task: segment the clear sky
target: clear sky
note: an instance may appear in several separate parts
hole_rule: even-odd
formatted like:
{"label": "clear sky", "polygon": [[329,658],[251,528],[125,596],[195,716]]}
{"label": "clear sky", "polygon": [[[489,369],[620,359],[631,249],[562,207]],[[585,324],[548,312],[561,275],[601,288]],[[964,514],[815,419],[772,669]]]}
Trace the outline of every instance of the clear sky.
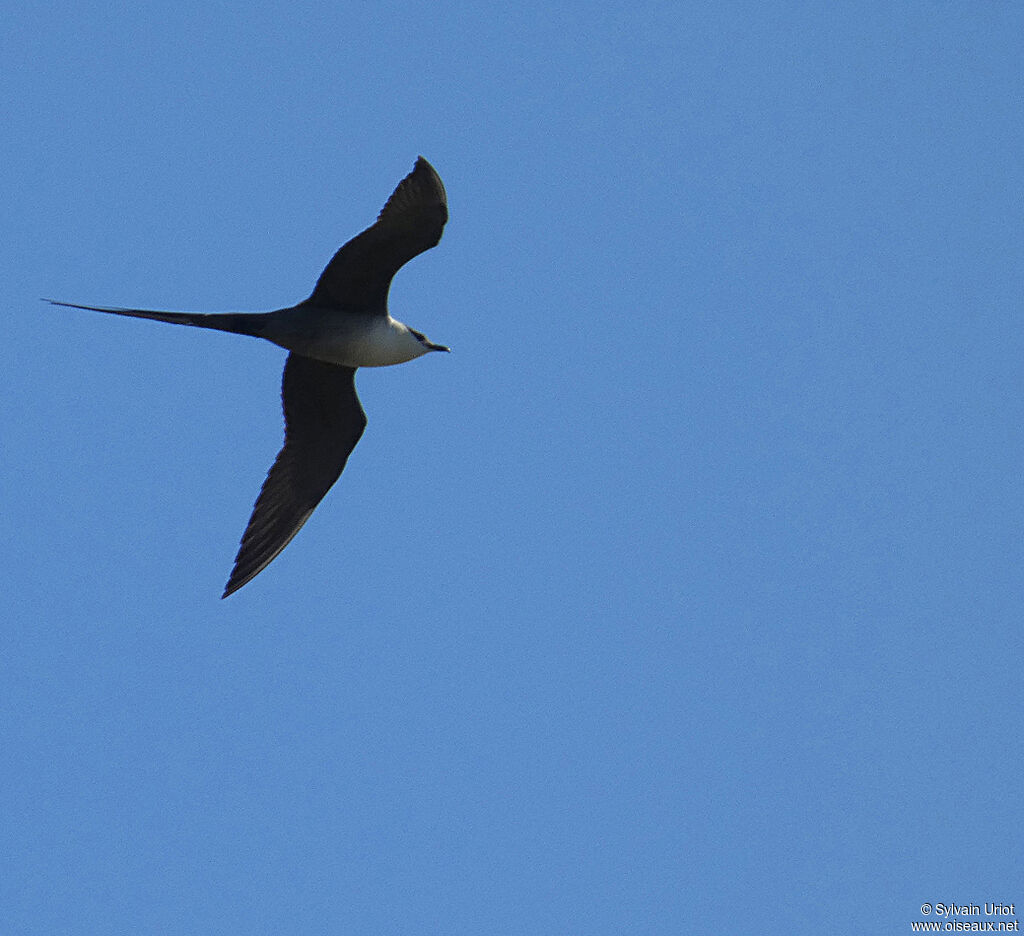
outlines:
{"label": "clear sky", "polygon": [[[553,936],[908,932],[923,903],[1024,903],[1021,664],[1024,597],[1024,332],[1021,309],[1024,166],[1024,6],[1017,2],[426,3],[90,2],[12,6],[0,37],[0,233],[6,334],[0,353],[0,535],[4,541],[0,694],[0,930],[5,934],[407,934]],[[339,482],[285,553],[234,597],[218,599],[255,497],[281,442],[281,349],[252,339],[43,305],[39,298],[164,309],[265,311],[305,299],[333,250],[370,223],[420,153],[445,179],[452,215],[442,243],[398,274],[391,312],[454,351],[356,375],[369,426]]]}

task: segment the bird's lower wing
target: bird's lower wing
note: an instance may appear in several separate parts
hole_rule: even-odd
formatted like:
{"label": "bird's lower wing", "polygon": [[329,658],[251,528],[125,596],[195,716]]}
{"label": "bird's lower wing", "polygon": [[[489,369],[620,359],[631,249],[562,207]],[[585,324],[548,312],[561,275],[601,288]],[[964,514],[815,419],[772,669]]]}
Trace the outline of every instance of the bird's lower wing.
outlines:
{"label": "bird's lower wing", "polygon": [[284,368],[282,394],[285,422],[284,444],[267,476],[242,539],[232,572],[222,597],[232,594],[261,572],[290,542],[340,475],[366,424],[366,417],[356,393],[353,368],[328,364],[290,352]]}

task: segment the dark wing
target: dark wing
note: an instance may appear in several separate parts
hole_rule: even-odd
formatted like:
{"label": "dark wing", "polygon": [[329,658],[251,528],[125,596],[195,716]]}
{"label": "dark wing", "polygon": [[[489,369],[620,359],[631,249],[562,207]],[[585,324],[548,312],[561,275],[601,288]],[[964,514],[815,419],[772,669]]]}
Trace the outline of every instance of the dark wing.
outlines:
{"label": "dark wing", "polygon": [[232,572],[222,597],[227,597],[255,577],[287,546],[340,475],[366,424],[366,417],[356,393],[354,382],[355,369],[326,363],[290,353],[285,364],[282,387],[285,428],[284,444],[267,476],[242,539]]}
{"label": "dark wing", "polygon": [[309,300],[312,304],[341,308],[360,313],[385,314],[387,296],[392,278],[401,266],[419,254],[435,246],[440,240],[448,215],[445,189],[437,173],[425,159],[419,156],[411,173],[398,185],[373,225],[340,248],[321,275]]}

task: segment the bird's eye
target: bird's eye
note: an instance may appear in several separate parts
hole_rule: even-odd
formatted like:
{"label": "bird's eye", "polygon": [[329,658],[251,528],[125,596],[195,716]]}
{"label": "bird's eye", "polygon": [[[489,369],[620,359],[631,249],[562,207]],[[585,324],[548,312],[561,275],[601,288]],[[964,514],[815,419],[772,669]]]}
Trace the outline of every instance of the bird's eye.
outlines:
{"label": "bird's eye", "polygon": [[420,332],[410,328],[409,331],[421,342],[426,342],[426,336]]}

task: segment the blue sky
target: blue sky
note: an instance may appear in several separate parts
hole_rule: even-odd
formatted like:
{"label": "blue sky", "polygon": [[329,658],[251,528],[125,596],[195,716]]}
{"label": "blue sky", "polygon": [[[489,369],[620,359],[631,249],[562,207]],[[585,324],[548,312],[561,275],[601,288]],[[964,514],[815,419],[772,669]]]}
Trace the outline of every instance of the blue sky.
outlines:
{"label": "blue sky", "polygon": [[[0,350],[4,648],[0,694],[1,929],[12,934],[613,934],[906,932],[924,903],[1023,902],[1021,672],[1024,545],[1021,283],[1024,9],[1017,3],[452,3],[84,3],[11,9],[0,43],[0,183],[7,336]],[[340,481],[283,555],[234,597],[218,600],[252,503],[281,442],[281,349],[246,338],[46,306],[39,299],[189,310],[266,310],[304,299],[335,248],[367,225],[421,152],[446,182],[452,216],[441,245],[401,271],[391,293],[392,313],[455,351],[356,376],[370,424]]]}

